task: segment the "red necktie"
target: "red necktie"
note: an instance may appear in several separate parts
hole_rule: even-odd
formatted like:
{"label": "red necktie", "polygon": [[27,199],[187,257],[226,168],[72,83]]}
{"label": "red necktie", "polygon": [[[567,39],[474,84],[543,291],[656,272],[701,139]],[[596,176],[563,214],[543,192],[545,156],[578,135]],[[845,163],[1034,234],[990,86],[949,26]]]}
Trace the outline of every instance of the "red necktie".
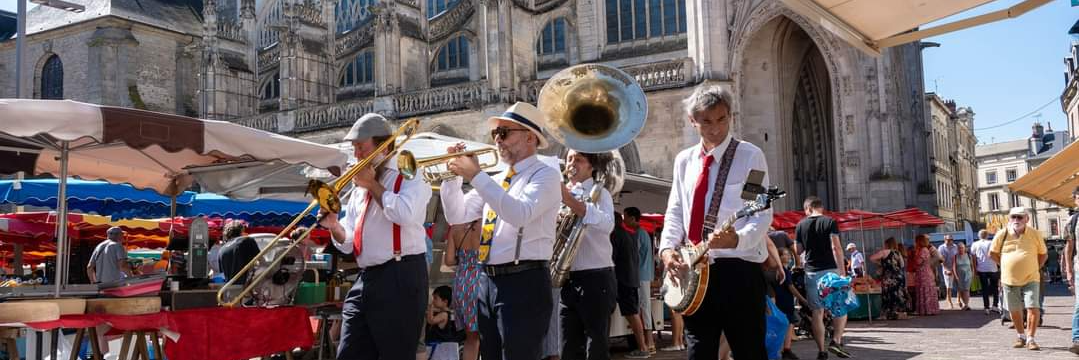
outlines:
{"label": "red necktie", "polygon": [[705,198],[708,192],[709,170],[713,162],[713,156],[707,155],[704,160],[701,171],[694,189],[690,222],[687,236],[693,244],[697,244],[702,241],[703,225],[705,209]]}
{"label": "red necktie", "polygon": [[371,194],[368,192],[365,197],[364,206],[363,210],[360,214],[358,222],[354,230],[353,254],[358,259],[362,253],[363,245],[362,247],[363,230],[365,219],[371,198]]}

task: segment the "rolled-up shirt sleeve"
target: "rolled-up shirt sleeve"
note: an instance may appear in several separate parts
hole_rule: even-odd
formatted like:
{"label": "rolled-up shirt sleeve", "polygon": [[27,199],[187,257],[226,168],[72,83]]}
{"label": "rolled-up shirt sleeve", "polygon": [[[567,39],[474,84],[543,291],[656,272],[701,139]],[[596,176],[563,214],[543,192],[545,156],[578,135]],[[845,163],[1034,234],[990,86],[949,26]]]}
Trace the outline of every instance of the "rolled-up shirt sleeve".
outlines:
{"label": "rolled-up shirt sleeve", "polygon": [[475,190],[488,206],[498,214],[499,219],[519,227],[528,224],[536,219],[545,212],[558,206],[562,197],[550,195],[560,193],[561,179],[556,169],[545,166],[532,175],[530,180],[520,191],[510,194],[485,173],[479,173],[471,180]]}
{"label": "rolled-up shirt sleeve", "polygon": [[344,254],[351,254],[353,249],[353,240],[352,238],[358,216],[358,212],[362,207],[357,204],[361,204],[365,195],[365,191],[360,189],[354,189],[349,196],[348,202],[344,206],[344,214],[339,218],[339,222],[344,231],[345,239],[336,239],[342,242],[333,241],[334,246]]}
{"label": "rolled-up shirt sleeve", "polygon": [[466,194],[462,190],[462,181],[460,177],[456,177],[451,179],[443,181],[440,191],[440,198],[445,216],[448,223],[453,225],[466,223],[481,217],[484,204],[482,199],[474,188]]}
{"label": "rolled-up shirt sleeve", "polygon": [[605,233],[610,233],[614,227],[613,211],[614,213],[613,200],[610,194],[606,189],[601,189],[599,199],[594,202],[586,202],[586,211],[582,223]]}
{"label": "rolled-up shirt sleeve", "polygon": [[673,174],[672,187],[669,194],[668,204],[665,213],[663,230],[661,236],[659,254],[668,249],[676,249],[682,245],[685,237],[686,231],[684,227],[683,214],[685,205],[682,199],[683,190],[682,186],[683,182],[683,171],[685,164],[685,157],[678,157],[675,162]]}
{"label": "rolled-up shirt sleeve", "polygon": [[[772,221],[772,210],[770,208],[754,215],[740,220],[736,222],[734,227],[739,237],[739,242],[735,249],[739,251],[746,250],[755,250],[765,248],[765,239],[767,239],[767,233]],[[763,153],[755,153],[750,163],[750,169],[762,171],[766,174],[760,184],[766,188],[770,185],[767,164]]]}

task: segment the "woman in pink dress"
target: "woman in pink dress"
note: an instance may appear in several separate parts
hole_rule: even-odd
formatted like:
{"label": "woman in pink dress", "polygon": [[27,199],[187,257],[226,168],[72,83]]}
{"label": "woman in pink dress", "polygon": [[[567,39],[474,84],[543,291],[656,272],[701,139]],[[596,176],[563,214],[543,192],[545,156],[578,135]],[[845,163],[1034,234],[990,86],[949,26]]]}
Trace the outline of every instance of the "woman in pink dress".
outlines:
{"label": "woman in pink dress", "polygon": [[915,259],[916,263],[916,279],[917,315],[934,315],[939,314],[939,291],[936,281],[934,269],[934,253],[931,249],[928,236],[923,234],[916,237],[915,242],[915,248],[917,252]]}

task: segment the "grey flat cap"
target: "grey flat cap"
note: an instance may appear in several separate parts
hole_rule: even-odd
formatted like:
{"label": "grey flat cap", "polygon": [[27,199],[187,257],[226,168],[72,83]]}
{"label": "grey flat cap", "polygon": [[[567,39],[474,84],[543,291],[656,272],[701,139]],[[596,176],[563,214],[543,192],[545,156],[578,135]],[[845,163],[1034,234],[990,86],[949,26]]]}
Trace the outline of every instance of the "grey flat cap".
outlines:
{"label": "grey flat cap", "polygon": [[350,141],[370,138],[382,136],[390,136],[392,133],[392,129],[387,119],[378,114],[373,113],[369,113],[364,115],[356,121],[350,130],[344,138],[345,141]]}
{"label": "grey flat cap", "polygon": [[123,234],[123,230],[119,227],[113,227],[109,228],[106,233],[108,238],[108,239],[115,240],[119,240],[121,239]]}

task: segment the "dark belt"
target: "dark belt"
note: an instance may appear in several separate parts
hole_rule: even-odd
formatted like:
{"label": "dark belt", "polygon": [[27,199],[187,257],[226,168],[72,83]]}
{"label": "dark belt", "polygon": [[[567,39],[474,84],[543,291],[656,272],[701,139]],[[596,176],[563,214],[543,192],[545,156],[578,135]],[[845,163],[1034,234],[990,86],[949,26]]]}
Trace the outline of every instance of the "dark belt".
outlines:
{"label": "dark belt", "polygon": [[605,268],[600,268],[584,270],[571,271],[569,276],[583,276],[598,273],[613,271],[613,267],[603,267]]}
{"label": "dark belt", "polygon": [[493,265],[483,265],[483,272],[489,276],[500,276],[513,274],[529,270],[540,269],[546,268],[548,262],[543,260],[523,260],[516,264],[512,263]]}
{"label": "dark belt", "polygon": [[417,261],[426,261],[426,254],[414,254],[412,255],[405,255],[401,256],[400,260],[393,259],[393,258],[383,263],[366,267],[360,269],[363,271],[371,271],[380,269],[396,263],[403,263]]}

